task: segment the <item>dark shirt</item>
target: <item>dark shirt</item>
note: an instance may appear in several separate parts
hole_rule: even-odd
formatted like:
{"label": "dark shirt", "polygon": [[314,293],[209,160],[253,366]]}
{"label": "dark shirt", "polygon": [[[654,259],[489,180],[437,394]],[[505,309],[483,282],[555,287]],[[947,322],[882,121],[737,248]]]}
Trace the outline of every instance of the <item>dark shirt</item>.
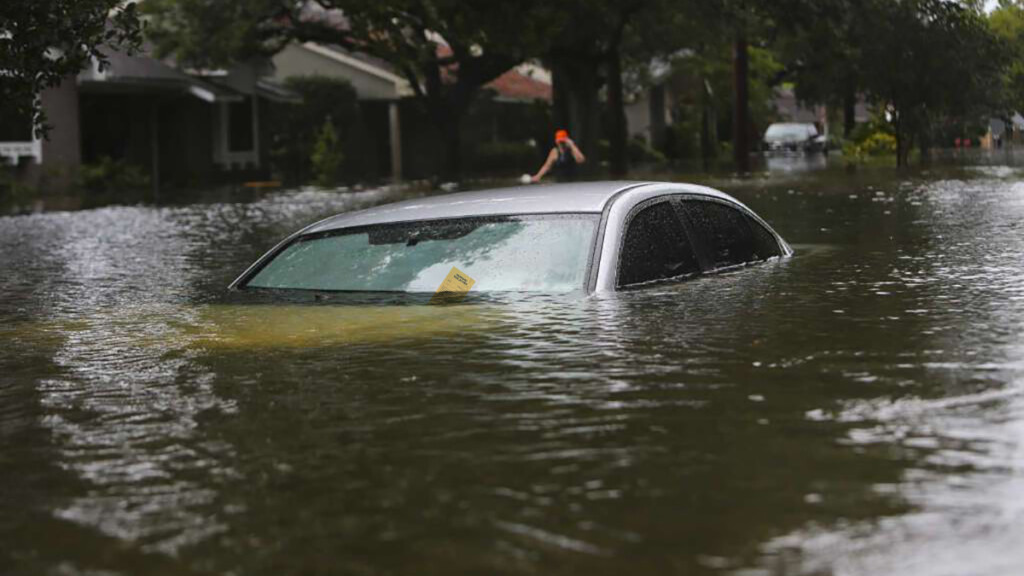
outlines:
{"label": "dark shirt", "polygon": [[570,182],[575,180],[577,175],[577,163],[568,145],[564,146],[556,146],[558,156],[553,166],[552,171],[559,182]]}

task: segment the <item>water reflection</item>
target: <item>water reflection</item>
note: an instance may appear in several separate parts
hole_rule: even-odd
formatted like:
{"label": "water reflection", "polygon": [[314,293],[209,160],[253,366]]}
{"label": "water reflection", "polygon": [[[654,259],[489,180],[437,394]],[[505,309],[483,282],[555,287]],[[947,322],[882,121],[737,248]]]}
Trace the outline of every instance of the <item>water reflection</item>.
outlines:
{"label": "water reflection", "polygon": [[764,154],[764,164],[765,168],[768,172],[781,173],[796,173],[822,170],[826,168],[829,160],[827,155],[820,153],[791,153],[787,154],[781,153]]}
{"label": "water reflection", "polygon": [[797,258],[682,284],[600,297],[513,297],[444,306],[348,299],[306,303],[224,295],[223,287],[279,237],[320,216],[394,198],[398,191],[335,194],[304,190],[245,204],[216,203],[157,208],[134,207],[0,219],[0,291],[0,338],[0,556],[0,568],[27,573],[420,573],[425,565],[441,573],[950,573],[1004,574],[1024,560],[1010,543],[1020,540],[1024,421],[1021,350],[1024,301],[1021,228],[1024,194],[1012,172],[987,168],[896,178],[869,173],[757,179],[734,186],[736,193],[796,246]]}

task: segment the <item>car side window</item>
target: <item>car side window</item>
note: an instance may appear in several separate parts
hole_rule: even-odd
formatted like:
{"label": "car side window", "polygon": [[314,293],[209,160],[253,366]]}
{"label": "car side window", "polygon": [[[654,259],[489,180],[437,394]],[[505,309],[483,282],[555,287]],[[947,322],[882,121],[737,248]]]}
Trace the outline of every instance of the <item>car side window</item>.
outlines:
{"label": "car side window", "polygon": [[707,201],[685,200],[681,204],[695,231],[705,245],[708,252],[712,269],[723,268],[766,259],[780,254],[778,244],[773,236],[758,223],[739,210],[717,202]]}
{"label": "car side window", "polygon": [[628,223],[620,258],[617,286],[622,287],[654,281],[675,278],[700,272],[700,267],[678,215],[669,201],[663,201],[646,207],[637,212]]}
{"label": "car side window", "polygon": [[763,260],[781,255],[781,250],[775,236],[759,222],[749,215],[743,214],[752,232],[754,243],[754,260]]}

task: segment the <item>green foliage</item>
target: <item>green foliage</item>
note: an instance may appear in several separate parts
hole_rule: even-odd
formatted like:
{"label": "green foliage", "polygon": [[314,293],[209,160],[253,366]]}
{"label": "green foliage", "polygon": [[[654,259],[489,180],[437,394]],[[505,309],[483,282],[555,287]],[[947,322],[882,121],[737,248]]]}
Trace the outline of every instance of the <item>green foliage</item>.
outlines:
{"label": "green foliage", "polygon": [[1024,6],[1018,1],[1002,0],[998,8],[989,15],[989,25],[994,34],[1001,39],[1010,58],[1009,63],[1004,72],[1004,95],[1008,107],[1018,109],[1024,109]]}
{"label": "green foliage", "polygon": [[821,0],[806,3],[791,19],[778,19],[784,29],[778,48],[802,99],[839,106],[864,94],[876,109],[888,111],[898,148],[897,163],[904,164],[914,143],[928,148],[935,140],[940,126],[973,122],[988,115],[1001,115],[1006,109],[1005,73],[1009,57],[1013,57],[999,33],[1014,37],[1019,12],[1007,9],[1006,13],[987,18],[982,3],[972,0]]}
{"label": "green foliage", "polygon": [[56,86],[69,75],[78,74],[93,58],[99,62],[102,70],[108,62],[101,49],[104,45],[128,49],[136,48],[141,40],[141,27],[134,2],[126,4],[120,0],[3,0],[0,4],[0,73],[0,101],[10,116],[30,118],[40,134],[46,134],[48,127],[37,97],[44,89]]}
{"label": "green foliage", "polygon": [[849,140],[856,144],[861,144],[874,135],[878,133],[882,133],[890,135],[894,134],[893,125],[885,119],[884,114],[875,114],[866,122],[857,125],[851,134]]}
{"label": "green foliage", "polygon": [[123,193],[136,193],[148,191],[150,184],[149,176],[139,167],[122,160],[113,160],[108,157],[103,157],[97,164],[87,164],[80,167],[77,184],[80,189],[89,194],[100,196]]}
{"label": "green foliage", "polygon": [[146,36],[156,47],[161,56],[172,55],[176,60],[198,68],[218,68],[255,57],[270,55],[280,50],[288,40],[288,34],[277,32],[272,24],[275,13],[286,11],[279,0],[244,0],[222,1],[198,0],[145,0],[140,9],[148,20]]}
{"label": "green foliage", "polygon": [[627,150],[630,163],[634,165],[643,164],[663,164],[667,162],[666,156],[661,152],[651,147],[643,137],[639,136],[635,136],[629,140]]}
{"label": "green foliage", "polygon": [[844,153],[854,158],[885,156],[894,155],[897,150],[897,145],[896,138],[891,134],[884,132],[876,132],[869,136],[860,143],[851,143],[844,147]]}
{"label": "green foliage", "polygon": [[28,204],[35,194],[33,189],[19,182],[15,176],[15,168],[5,162],[0,164],[0,212],[5,212],[14,207]]}
{"label": "green foliage", "polygon": [[222,65],[274,53],[290,41],[315,41],[369,54],[387,62],[404,77],[444,139],[447,155],[446,174],[455,179],[460,168],[458,138],[461,120],[480,88],[525,59],[533,34],[529,28],[516,24],[525,21],[525,13],[540,1],[498,2],[487,0],[348,0],[344,3],[329,1],[236,0],[228,3],[205,0],[148,0],[145,11],[152,17],[152,39],[161,54],[174,54],[183,62],[198,66]]}
{"label": "green foliage", "polygon": [[[709,43],[701,51],[674,58],[672,65],[672,75],[667,81],[674,89],[677,100],[671,103],[677,120],[673,128],[671,156],[680,159],[699,157],[702,108],[707,107],[716,120],[712,131],[724,140],[732,140],[732,115],[734,99],[732,45],[726,42]],[[778,117],[773,103],[775,80],[783,67],[771,50],[761,47],[750,47],[748,80],[750,119],[755,133],[760,134]],[[710,95],[705,95],[705,81],[710,89]]]}
{"label": "green foliage", "polygon": [[321,186],[334,186],[340,180],[344,157],[331,117],[326,117],[315,142],[311,159],[316,183]]}
{"label": "green foliage", "polygon": [[320,76],[290,77],[286,83],[288,88],[302,96],[302,104],[276,104],[270,110],[268,122],[272,140],[271,151],[271,161],[275,171],[283,173],[286,179],[296,182],[304,182],[315,176],[311,162],[315,144],[323,132],[325,118],[330,118],[341,150],[345,150],[352,137],[354,127],[359,121],[359,112],[356,92],[347,81]]}

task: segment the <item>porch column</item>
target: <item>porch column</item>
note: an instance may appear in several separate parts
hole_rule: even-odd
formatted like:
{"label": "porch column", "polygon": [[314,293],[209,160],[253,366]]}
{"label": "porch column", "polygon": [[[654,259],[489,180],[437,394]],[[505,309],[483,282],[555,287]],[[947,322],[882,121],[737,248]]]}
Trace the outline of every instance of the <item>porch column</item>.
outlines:
{"label": "porch column", "polygon": [[399,105],[398,101],[393,101],[389,103],[389,130],[392,178],[393,181],[398,182],[402,181],[402,161],[401,136],[399,110]]}
{"label": "porch column", "polygon": [[160,195],[160,164],[159,159],[160,155],[159,142],[159,107],[157,99],[153,99],[150,104],[150,137],[151,159],[151,180],[153,196],[155,201],[159,201]]}

